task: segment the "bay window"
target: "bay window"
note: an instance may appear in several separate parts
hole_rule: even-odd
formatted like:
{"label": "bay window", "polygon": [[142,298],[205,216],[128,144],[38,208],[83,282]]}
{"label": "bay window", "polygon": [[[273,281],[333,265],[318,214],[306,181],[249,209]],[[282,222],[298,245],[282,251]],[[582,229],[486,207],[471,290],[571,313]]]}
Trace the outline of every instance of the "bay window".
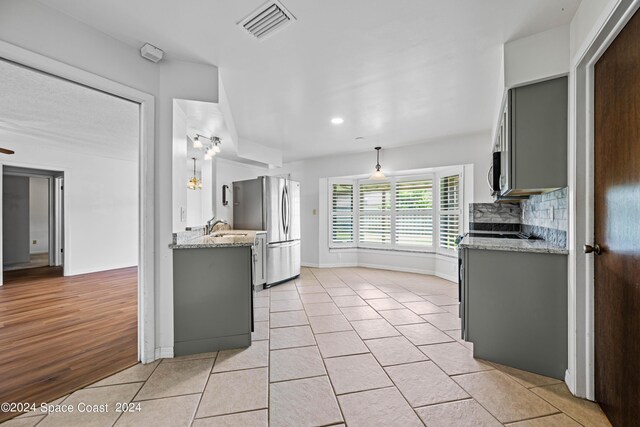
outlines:
{"label": "bay window", "polygon": [[462,177],[461,168],[416,176],[398,176],[379,181],[364,179],[352,179],[330,180],[329,193],[330,202],[329,247],[334,248],[346,247],[434,252],[453,252],[456,237],[460,234],[462,223]]}

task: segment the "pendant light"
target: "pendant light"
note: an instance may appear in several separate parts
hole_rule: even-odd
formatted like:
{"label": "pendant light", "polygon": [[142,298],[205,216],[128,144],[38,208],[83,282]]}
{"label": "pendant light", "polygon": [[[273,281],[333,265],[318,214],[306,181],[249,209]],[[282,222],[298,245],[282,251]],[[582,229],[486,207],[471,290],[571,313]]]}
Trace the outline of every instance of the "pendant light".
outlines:
{"label": "pendant light", "polygon": [[191,190],[198,190],[202,189],[202,182],[201,180],[197,178],[196,169],[196,159],[194,156],[192,159],[194,164],[193,171],[193,177],[189,180],[187,184],[187,188]]}
{"label": "pendant light", "polygon": [[193,139],[193,147],[197,149],[199,149],[203,147],[203,145],[201,141],[199,139],[199,135],[196,134],[194,138]]}
{"label": "pendant light", "polygon": [[369,179],[374,180],[381,180],[386,179],[385,175],[384,174],[381,170],[381,166],[379,160],[379,152],[380,154],[381,147],[375,147],[375,149],[377,153],[377,163],[375,167],[376,170],[374,172],[369,178]]}

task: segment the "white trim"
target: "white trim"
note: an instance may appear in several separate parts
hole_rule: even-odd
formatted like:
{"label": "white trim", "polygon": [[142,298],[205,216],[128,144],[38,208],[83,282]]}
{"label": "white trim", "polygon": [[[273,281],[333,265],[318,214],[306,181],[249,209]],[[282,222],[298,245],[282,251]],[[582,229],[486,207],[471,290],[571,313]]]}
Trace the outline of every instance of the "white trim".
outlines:
{"label": "white trim", "polygon": [[157,349],[156,347],[154,354],[155,360],[167,358],[173,358],[174,356],[174,348],[172,347],[158,347]]}
{"label": "white trim", "polygon": [[[357,267],[377,269],[422,274],[435,276],[456,283],[458,279],[456,275],[448,275],[433,269],[429,269],[409,267],[401,267],[396,265],[392,265],[377,263],[365,263],[356,261],[353,262],[315,263],[303,262],[300,264],[304,267],[313,268],[344,268]],[[429,256],[434,260],[440,259],[449,262],[457,262],[457,257],[455,260],[450,257],[431,253]],[[424,257],[425,254],[420,254]]]}
{"label": "white trim", "polygon": [[154,154],[155,148],[155,99],[152,95],[69,65],[0,40],[0,57],[50,74],[130,100],[140,104],[139,190],[139,253],[138,276],[138,357],[144,364],[155,360],[154,270],[155,268],[154,256],[155,174]]}
{"label": "white trim", "polygon": [[594,231],[593,130],[593,67],[602,54],[640,6],[640,0],[618,0],[614,5],[606,7],[578,53],[572,61],[570,80],[570,109],[576,114],[570,114],[569,163],[569,267],[568,310],[569,360],[565,380],[569,388],[575,395],[593,400],[595,396],[594,349],[594,340],[593,259],[581,251],[583,244],[591,242]]}

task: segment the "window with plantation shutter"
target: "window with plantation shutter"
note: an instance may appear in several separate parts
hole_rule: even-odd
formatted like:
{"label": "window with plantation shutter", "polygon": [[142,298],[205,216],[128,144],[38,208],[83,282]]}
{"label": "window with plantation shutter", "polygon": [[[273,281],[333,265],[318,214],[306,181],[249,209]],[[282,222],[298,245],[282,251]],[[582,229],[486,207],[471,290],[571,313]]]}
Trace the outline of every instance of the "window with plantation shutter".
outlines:
{"label": "window with plantation shutter", "polygon": [[331,241],[334,246],[348,246],[354,244],[354,188],[353,184],[343,184],[333,183],[331,189],[331,208],[332,212],[331,219]]}
{"label": "window with plantation shutter", "polygon": [[391,182],[378,182],[370,183],[368,182],[359,184],[359,209],[358,224],[359,228],[358,239],[360,243],[367,245],[387,245],[391,244]]}
{"label": "window with plantation shutter", "polygon": [[395,188],[395,243],[399,246],[407,246],[430,247],[433,245],[433,215],[432,211],[433,199],[433,179],[420,179],[422,180],[401,181],[396,183]]}
{"label": "window with plantation shutter", "polygon": [[450,174],[452,175],[441,176],[439,182],[439,244],[440,248],[449,249],[454,249],[456,239],[460,232],[461,205],[460,198],[460,174]]}
{"label": "window with plantation shutter", "polygon": [[426,171],[419,175],[388,176],[385,180],[378,181],[354,178],[337,178],[329,180],[329,231],[328,240],[330,248],[358,248],[374,250],[391,250],[411,252],[435,252],[449,256],[454,255],[455,243],[463,224],[462,207],[463,168],[459,166]]}

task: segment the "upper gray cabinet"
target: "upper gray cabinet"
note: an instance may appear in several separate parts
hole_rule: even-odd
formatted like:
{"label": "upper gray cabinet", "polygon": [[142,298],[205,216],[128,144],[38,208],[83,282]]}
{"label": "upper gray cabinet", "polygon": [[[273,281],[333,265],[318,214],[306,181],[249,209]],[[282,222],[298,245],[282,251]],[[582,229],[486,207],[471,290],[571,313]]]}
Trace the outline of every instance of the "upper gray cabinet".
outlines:
{"label": "upper gray cabinet", "polygon": [[518,196],[539,194],[567,186],[568,96],[568,77],[561,77],[508,90],[505,108],[502,115],[496,146],[501,152],[500,196]]}

